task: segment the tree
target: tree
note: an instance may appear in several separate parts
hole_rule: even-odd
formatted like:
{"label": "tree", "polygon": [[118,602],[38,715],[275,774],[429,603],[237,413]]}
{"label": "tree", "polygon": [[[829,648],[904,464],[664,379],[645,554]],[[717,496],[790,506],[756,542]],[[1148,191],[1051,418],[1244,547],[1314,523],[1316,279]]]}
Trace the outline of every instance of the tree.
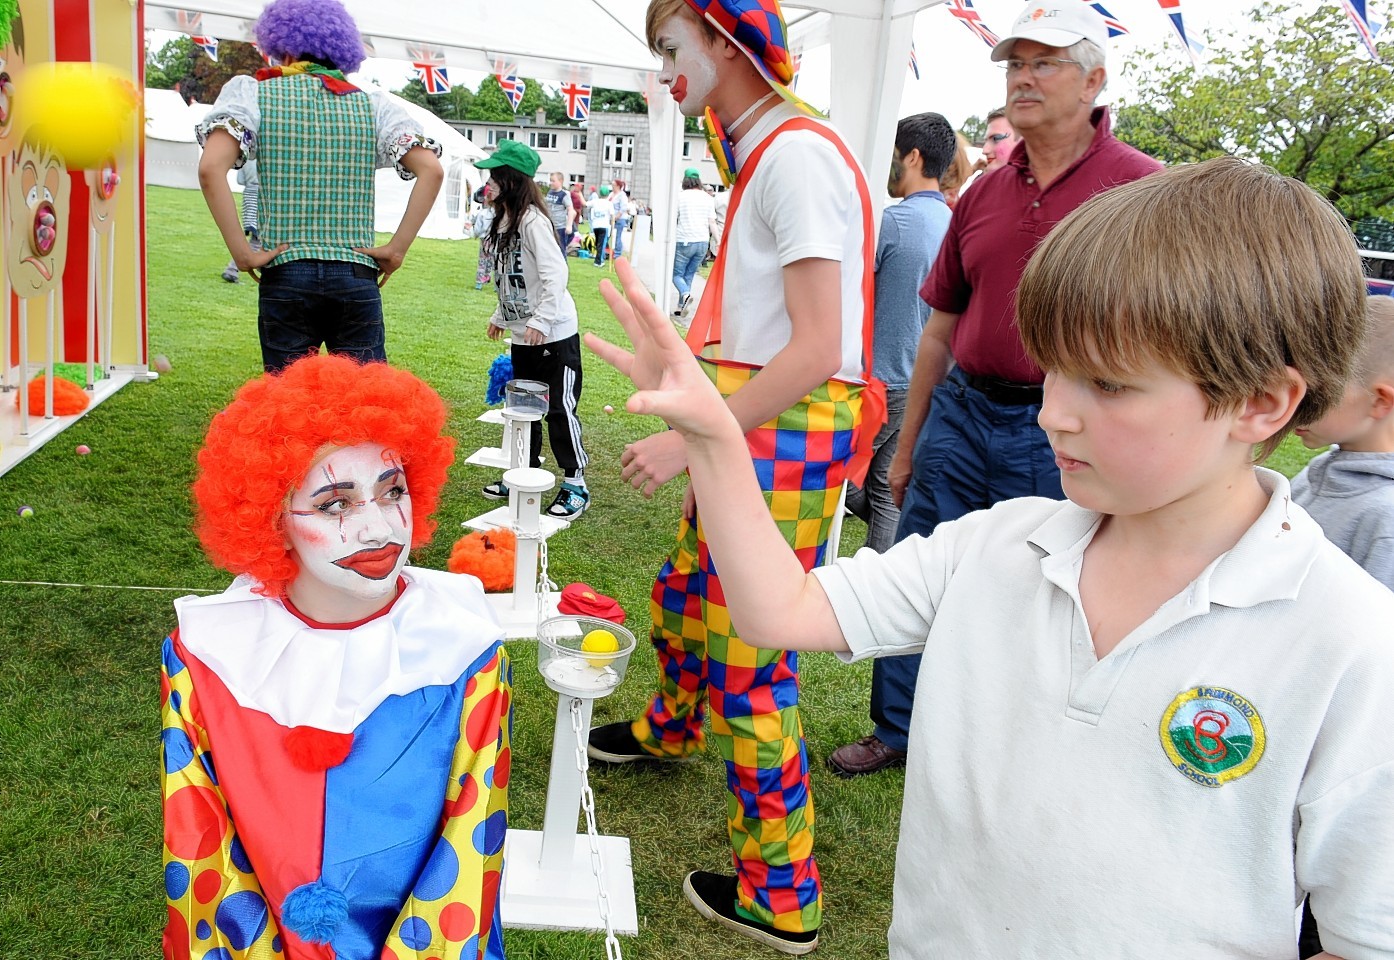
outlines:
{"label": "tree", "polygon": [[1120,104],[1117,132],[1121,139],[1167,163],[1188,162],[1228,155],[1256,159],[1315,188],[1351,221],[1370,216],[1394,217],[1394,65],[1370,60],[1356,40],[1351,24],[1339,5],[1325,5],[1302,17],[1288,4],[1267,0],[1251,11],[1244,37],[1208,38],[1216,52],[1196,69],[1172,51],[1143,51],[1123,69],[1135,81],[1137,93]]}
{"label": "tree", "polygon": [[146,72],[146,86],[159,89],[178,89],[185,99],[205,103],[213,103],[227,80],[236,75],[251,75],[267,64],[252,44],[234,41],[222,41],[218,48],[218,60],[214,61],[187,36],[179,36],[163,45],[158,52],[147,53]]}
{"label": "tree", "polygon": [[647,114],[647,104],[642,94],[636,91],[619,90],[595,86],[592,91],[591,104],[592,111],[609,112],[619,112]]}
{"label": "tree", "polygon": [[157,51],[146,50],[146,86],[155,89],[176,89],[191,73],[195,57],[206,55],[193,42],[190,37],[182,35],[167,42]]}
{"label": "tree", "polygon": [[455,84],[446,94],[428,94],[420,77],[413,77],[400,90],[391,91],[396,95],[430,111],[445,120],[465,120],[476,94],[463,85]]}
{"label": "tree", "polygon": [[960,125],[959,132],[971,143],[980,145],[985,141],[987,125],[986,121],[976,115],[971,115]]}
{"label": "tree", "polygon": [[517,117],[531,118],[539,108],[544,106],[543,93],[540,83],[534,79],[524,78],[525,92],[517,111],[513,110],[496,77],[491,74],[484,77],[469,104],[466,119],[476,121],[510,123]]}

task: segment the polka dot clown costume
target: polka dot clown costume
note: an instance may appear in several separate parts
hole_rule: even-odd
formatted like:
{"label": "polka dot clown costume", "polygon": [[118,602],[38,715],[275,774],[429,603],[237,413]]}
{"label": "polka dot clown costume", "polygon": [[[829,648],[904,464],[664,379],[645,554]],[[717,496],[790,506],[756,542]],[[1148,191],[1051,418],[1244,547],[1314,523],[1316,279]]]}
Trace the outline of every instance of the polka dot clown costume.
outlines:
{"label": "polka dot clown costume", "polygon": [[239,576],[223,594],[177,600],[178,628],[164,643],[162,677],[165,928],[165,958],[413,960],[504,957],[498,904],[509,780],[510,669],[499,630],[476,578],[405,566],[407,549],[426,542],[454,444],[445,436],[446,406],[428,386],[403,370],[328,355],[312,356],[246,385],[210,427],[194,489],[201,539],[214,561]]}

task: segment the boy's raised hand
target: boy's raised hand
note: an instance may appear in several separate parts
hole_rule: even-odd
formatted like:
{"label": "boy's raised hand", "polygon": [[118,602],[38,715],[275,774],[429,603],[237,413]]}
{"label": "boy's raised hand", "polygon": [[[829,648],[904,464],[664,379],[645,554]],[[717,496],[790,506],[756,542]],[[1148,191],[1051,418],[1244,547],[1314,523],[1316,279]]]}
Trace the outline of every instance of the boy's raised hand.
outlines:
{"label": "boy's raised hand", "polygon": [[626,409],[632,413],[659,416],[688,439],[713,438],[730,427],[739,437],[739,428],[713,384],[702,371],[688,347],[646,291],[626,258],[616,259],[616,274],[623,287],[623,294],[607,280],[600,282],[601,293],[633,345],[632,353],[593,334],[585,334],[586,347],[630,379],[639,390],[628,399]]}

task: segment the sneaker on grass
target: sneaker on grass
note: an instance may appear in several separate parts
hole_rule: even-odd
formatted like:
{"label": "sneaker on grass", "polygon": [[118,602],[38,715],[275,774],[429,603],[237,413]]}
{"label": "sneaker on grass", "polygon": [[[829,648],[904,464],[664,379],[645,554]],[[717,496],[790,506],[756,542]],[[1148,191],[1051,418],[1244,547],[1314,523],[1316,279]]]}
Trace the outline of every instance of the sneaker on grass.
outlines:
{"label": "sneaker on grass", "polygon": [[614,764],[641,762],[667,763],[672,762],[690,762],[697,757],[676,757],[656,755],[645,750],[633,736],[631,722],[627,720],[606,724],[592,729],[589,736],[587,755],[593,760]]}
{"label": "sneaker on grass", "polygon": [[702,871],[693,871],[685,877],[683,887],[684,893],[700,915],[773,949],[791,955],[803,955],[813,952],[818,946],[818,930],[799,932],[781,930],[744,915],[737,905],[737,877]]}
{"label": "sneaker on grass", "polygon": [[509,489],[503,481],[499,480],[486,485],[481,491],[483,496],[488,499],[495,500],[507,500],[509,497]]}
{"label": "sneaker on grass", "polygon": [[578,517],[588,508],[590,501],[589,491],[584,487],[567,482],[563,482],[553,502],[546,511],[548,515],[555,518],[570,520]]}

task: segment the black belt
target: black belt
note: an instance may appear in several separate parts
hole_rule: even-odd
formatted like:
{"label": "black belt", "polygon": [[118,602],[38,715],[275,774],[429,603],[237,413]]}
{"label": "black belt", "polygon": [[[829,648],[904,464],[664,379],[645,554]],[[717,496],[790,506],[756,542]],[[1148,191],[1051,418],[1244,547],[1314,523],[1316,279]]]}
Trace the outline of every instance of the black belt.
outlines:
{"label": "black belt", "polygon": [[973,389],[981,393],[990,401],[998,404],[1012,406],[1040,405],[1043,401],[1043,389],[1041,385],[1018,383],[990,376],[973,375],[960,370],[966,384]]}

